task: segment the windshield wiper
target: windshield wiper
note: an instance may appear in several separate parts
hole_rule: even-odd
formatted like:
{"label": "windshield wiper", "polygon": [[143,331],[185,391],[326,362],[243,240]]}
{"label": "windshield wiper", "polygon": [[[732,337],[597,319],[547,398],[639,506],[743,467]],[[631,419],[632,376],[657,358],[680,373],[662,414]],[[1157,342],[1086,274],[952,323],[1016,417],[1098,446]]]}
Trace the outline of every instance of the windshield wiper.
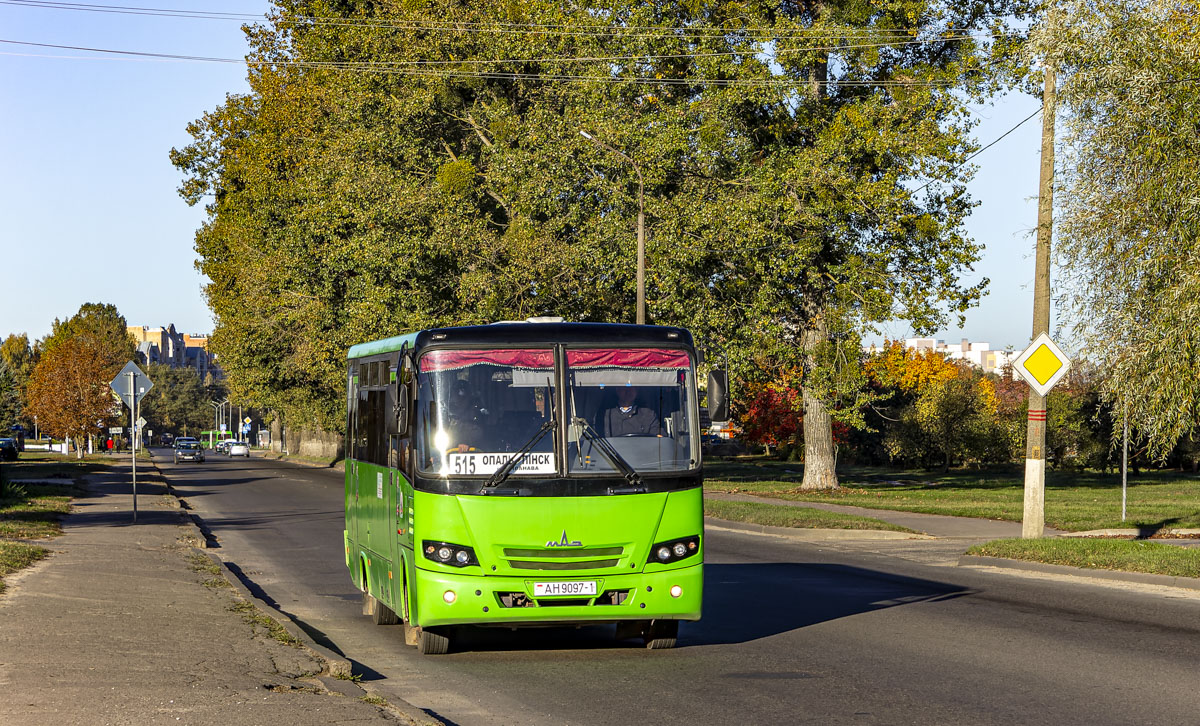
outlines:
{"label": "windshield wiper", "polygon": [[641,477],[633,468],[607,440],[599,435],[587,420],[581,417],[575,417],[572,423],[580,427],[581,434],[592,442],[595,446],[624,477],[630,484],[640,485]]}
{"label": "windshield wiper", "polygon": [[554,428],[555,423],[553,417],[541,425],[538,430],[528,442],[508,459],[481,487],[480,494],[489,488],[493,488],[504,482],[522,459],[537,445],[546,434]]}

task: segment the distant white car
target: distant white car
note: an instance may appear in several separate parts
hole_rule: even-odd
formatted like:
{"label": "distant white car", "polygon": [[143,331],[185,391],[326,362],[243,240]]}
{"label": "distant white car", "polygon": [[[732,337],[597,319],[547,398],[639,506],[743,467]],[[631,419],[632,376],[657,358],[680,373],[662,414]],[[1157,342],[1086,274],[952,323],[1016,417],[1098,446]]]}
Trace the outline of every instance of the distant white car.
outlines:
{"label": "distant white car", "polygon": [[242,456],[249,458],[250,454],[249,446],[246,442],[236,441],[234,442],[230,442],[227,446],[227,453],[229,457]]}

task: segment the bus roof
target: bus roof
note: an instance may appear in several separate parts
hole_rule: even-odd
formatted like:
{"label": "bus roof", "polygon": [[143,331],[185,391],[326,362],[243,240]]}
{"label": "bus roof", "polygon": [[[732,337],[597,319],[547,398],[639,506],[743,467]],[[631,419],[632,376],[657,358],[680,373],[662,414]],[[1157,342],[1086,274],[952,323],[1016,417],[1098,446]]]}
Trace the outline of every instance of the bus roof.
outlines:
{"label": "bus roof", "polygon": [[605,323],[529,322],[507,322],[488,325],[436,328],[354,345],[348,350],[347,359],[354,359],[397,351],[407,343],[410,348],[419,349],[434,342],[453,345],[527,345],[541,343],[591,344],[604,345],[693,345],[692,335],[686,330],[679,327]]}

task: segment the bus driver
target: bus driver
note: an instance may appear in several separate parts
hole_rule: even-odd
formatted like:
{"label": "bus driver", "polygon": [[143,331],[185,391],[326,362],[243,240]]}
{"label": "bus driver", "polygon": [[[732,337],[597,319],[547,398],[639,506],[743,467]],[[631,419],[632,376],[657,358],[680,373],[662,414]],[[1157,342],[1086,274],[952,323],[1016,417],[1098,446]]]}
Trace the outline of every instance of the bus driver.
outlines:
{"label": "bus driver", "polygon": [[604,411],[602,421],[602,430],[606,437],[613,437],[633,435],[646,435],[661,436],[660,422],[654,410],[636,405],[637,390],[629,385],[617,388],[617,406]]}

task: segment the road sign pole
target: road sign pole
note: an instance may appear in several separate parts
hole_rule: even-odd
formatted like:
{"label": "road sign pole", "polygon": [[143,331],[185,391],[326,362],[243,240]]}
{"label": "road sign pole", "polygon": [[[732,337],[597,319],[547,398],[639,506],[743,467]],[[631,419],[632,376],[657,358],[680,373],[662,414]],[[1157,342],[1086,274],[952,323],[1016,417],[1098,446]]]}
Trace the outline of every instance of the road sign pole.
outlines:
{"label": "road sign pole", "polygon": [[129,372],[130,408],[130,428],[131,450],[132,474],[133,514],[133,523],[136,524],[137,520],[137,496],[136,473],[136,442],[137,394],[135,383],[136,372]]}
{"label": "road sign pole", "polygon": [[1123,439],[1122,462],[1121,474],[1122,488],[1122,499],[1121,520],[1123,523],[1126,519],[1127,487],[1128,451],[1128,436],[1129,430],[1127,412],[1127,401],[1123,406],[1123,411],[1122,415],[1123,423]]}
{"label": "road sign pole", "polygon": [[153,387],[153,383],[137,366],[135,362],[129,361],[110,383],[110,388],[130,409],[130,430],[133,509],[133,521],[136,525],[137,517],[136,457],[139,425],[138,406],[141,397]]}

